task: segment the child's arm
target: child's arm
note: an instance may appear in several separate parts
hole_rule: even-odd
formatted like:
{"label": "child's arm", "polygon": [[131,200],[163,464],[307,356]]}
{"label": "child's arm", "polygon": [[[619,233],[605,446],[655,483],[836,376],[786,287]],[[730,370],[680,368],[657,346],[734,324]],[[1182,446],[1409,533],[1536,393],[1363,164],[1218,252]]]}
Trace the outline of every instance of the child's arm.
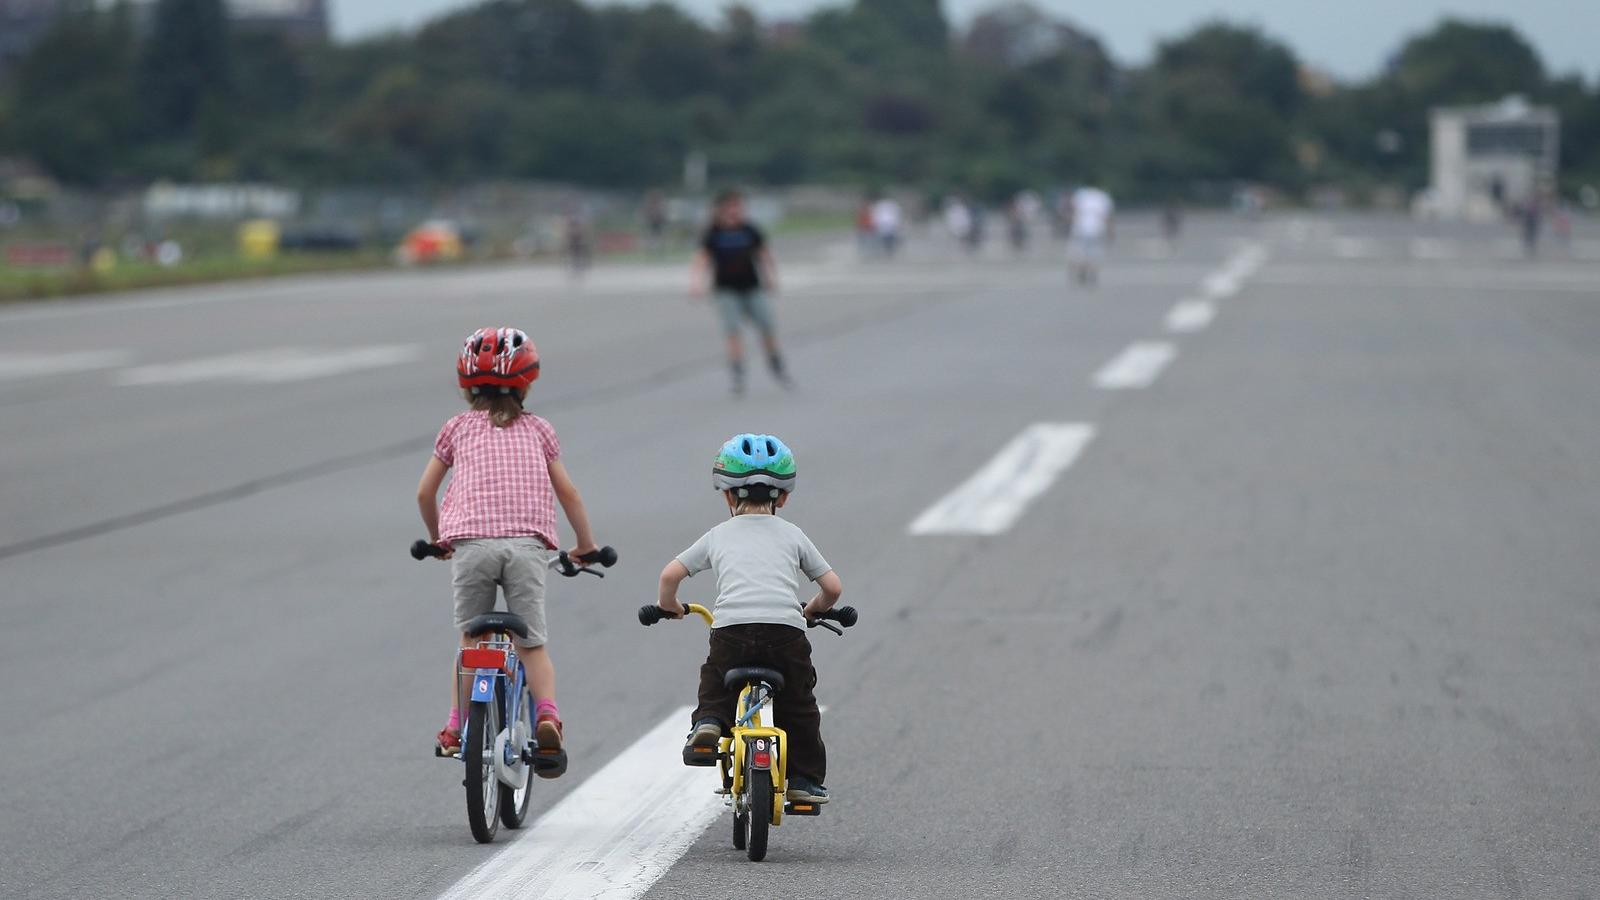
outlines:
{"label": "child's arm", "polygon": [[565,514],[575,533],[577,544],[569,553],[575,563],[584,564],[577,557],[597,550],[583,500],[559,458],[549,462],[549,473],[552,485]]}
{"label": "child's arm", "polygon": [[678,618],[682,618],[686,613],[686,607],[678,600],[677,591],[683,580],[689,577],[691,573],[680,561],[674,559],[665,566],[660,575],[658,607]]}
{"label": "child's arm", "polygon": [[691,267],[690,286],[690,295],[696,297],[708,295],[713,265],[709,252],[702,247],[696,250]]}
{"label": "child's arm", "polygon": [[814,580],[820,590],[803,609],[803,613],[808,620],[823,612],[827,611],[835,605],[842,595],[842,583],[836,572],[831,569]]}
{"label": "child's arm", "polygon": [[[438,508],[437,495],[449,468],[442,460],[435,456],[430,458],[419,483],[417,497],[420,513],[428,535],[429,542],[437,545],[439,541]],[[448,549],[443,558],[448,559],[452,553]]]}

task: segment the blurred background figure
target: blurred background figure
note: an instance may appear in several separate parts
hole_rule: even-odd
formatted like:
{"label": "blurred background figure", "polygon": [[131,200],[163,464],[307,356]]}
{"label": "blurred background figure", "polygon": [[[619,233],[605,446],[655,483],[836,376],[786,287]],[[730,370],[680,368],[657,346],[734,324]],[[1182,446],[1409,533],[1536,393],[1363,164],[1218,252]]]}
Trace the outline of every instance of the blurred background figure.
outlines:
{"label": "blurred background figure", "polygon": [[1080,285],[1093,286],[1098,282],[1100,268],[1107,246],[1114,237],[1114,202],[1109,194],[1089,180],[1072,193],[1068,210],[1069,267],[1073,280]]}
{"label": "blurred background figure", "polygon": [[970,209],[961,196],[952,194],[943,200],[942,219],[944,227],[956,244],[970,253],[973,249],[971,239],[974,229],[974,221]]}
{"label": "blurred background figure", "polygon": [[563,221],[563,242],[569,273],[575,278],[582,278],[592,264],[593,250],[593,238],[591,225],[585,210],[581,206],[569,210]]}
{"label": "blurred background figure", "polygon": [[883,195],[872,204],[871,213],[873,232],[882,253],[886,258],[894,256],[901,240],[902,218],[901,206],[892,196]]}
{"label": "blurred background figure", "polygon": [[666,230],[668,222],[666,203],[661,190],[651,190],[645,195],[641,217],[645,232],[647,252],[658,255],[665,249]]}
{"label": "blurred background figure", "polygon": [[1161,228],[1163,239],[1170,245],[1176,243],[1181,232],[1183,213],[1181,204],[1175,199],[1170,199],[1162,206],[1161,217]]}
{"label": "blurred background figure", "polygon": [[773,378],[784,388],[792,387],[778,342],[769,296],[777,290],[776,267],[764,233],[747,219],[743,194],[730,190],[719,194],[713,203],[712,220],[703,237],[693,265],[691,291],[700,297],[712,290],[725,337],[732,392],[739,397],[745,390],[744,352],[741,329],[744,322],[750,322],[759,332]]}
{"label": "blurred background figure", "polygon": [[1042,208],[1042,202],[1037,194],[1030,190],[1022,190],[1015,195],[1007,208],[1008,238],[1014,252],[1020,254],[1025,252],[1033,229]]}
{"label": "blurred background figure", "polygon": [[877,243],[874,230],[873,209],[873,198],[869,196],[862,199],[855,212],[853,221],[855,239],[858,253],[860,257],[867,258],[877,253]]}

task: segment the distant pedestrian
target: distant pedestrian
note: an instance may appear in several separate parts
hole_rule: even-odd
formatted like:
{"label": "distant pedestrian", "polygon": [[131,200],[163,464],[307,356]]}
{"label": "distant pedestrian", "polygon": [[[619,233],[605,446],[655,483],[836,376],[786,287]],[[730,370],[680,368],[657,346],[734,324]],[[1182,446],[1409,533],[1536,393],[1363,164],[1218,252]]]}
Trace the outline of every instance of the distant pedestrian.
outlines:
{"label": "distant pedestrian", "polygon": [[645,196],[642,216],[645,228],[648,251],[655,255],[661,253],[665,245],[665,235],[668,218],[665,201],[660,190],[652,190]]}
{"label": "distant pedestrian", "polygon": [[974,248],[969,242],[974,226],[972,214],[964,200],[959,195],[951,195],[945,199],[942,214],[944,225],[953,240],[969,252]]}
{"label": "distant pedestrian", "polygon": [[1114,202],[1108,193],[1090,182],[1079,188],[1071,195],[1069,213],[1069,268],[1074,279],[1079,285],[1092,286],[1098,282],[1099,268],[1105,254],[1106,246],[1114,237]]}
{"label": "distant pedestrian", "polygon": [[902,223],[902,215],[899,203],[891,197],[883,196],[873,203],[871,211],[873,230],[882,251],[886,257],[892,257],[898,248]]}
{"label": "distant pedestrian", "polygon": [[873,255],[876,249],[876,238],[874,233],[873,214],[873,202],[871,198],[867,198],[858,206],[854,220],[855,232],[858,254],[863,258]]}
{"label": "distant pedestrian", "polygon": [[793,386],[786,372],[776,333],[775,324],[768,295],[777,291],[775,264],[764,234],[747,220],[742,193],[726,190],[714,200],[712,222],[703,235],[692,273],[692,292],[701,296],[712,290],[724,330],[733,393],[740,396],[744,390],[744,355],[740,326],[748,319],[759,331],[773,378],[783,387]]}

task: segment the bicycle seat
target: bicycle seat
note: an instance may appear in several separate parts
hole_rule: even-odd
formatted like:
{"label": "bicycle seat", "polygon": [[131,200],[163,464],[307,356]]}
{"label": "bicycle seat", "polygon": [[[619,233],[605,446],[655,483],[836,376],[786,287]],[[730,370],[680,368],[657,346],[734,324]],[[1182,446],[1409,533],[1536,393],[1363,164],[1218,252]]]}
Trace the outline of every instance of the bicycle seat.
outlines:
{"label": "bicycle seat", "polygon": [[465,635],[474,637],[494,633],[510,633],[525,639],[531,637],[527,623],[519,616],[506,612],[492,612],[477,616],[470,620],[463,629]]}
{"label": "bicycle seat", "polygon": [[724,678],[725,686],[730,690],[737,691],[747,684],[754,682],[764,682],[771,686],[773,693],[782,692],[784,685],[784,679],[782,674],[772,669],[757,667],[741,667],[728,670]]}

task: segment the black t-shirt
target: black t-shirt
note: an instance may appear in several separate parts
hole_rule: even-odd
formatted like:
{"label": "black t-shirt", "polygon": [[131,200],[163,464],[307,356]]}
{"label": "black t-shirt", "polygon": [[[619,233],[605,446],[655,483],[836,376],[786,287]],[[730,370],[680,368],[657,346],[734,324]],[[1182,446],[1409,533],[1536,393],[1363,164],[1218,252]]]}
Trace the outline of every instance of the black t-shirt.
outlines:
{"label": "black t-shirt", "polygon": [[702,240],[702,246],[712,259],[715,287],[736,290],[754,290],[760,283],[757,255],[765,243],[764,235],[754,226],[747,223],[731,228],[725,228],[713,225],[707,230]]}

